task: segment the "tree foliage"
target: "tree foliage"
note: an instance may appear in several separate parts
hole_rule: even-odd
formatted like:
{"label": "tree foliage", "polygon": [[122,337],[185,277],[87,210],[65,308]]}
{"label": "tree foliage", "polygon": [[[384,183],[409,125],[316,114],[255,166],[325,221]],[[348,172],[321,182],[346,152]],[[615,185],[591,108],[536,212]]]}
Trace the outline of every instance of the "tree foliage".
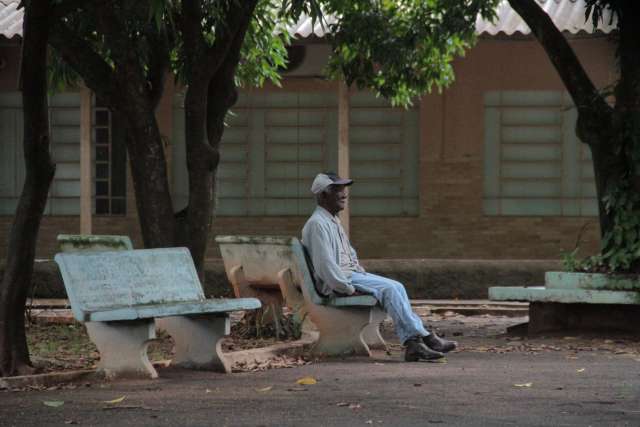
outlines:
{"label": "tree foliage", "polygon": [[348,84],[355,83],[359,89],[372,89],[382,96],[391,99],[394,104],[407,105],[413,98],[431,91],[433,85],[441,89],[452,83],[455,78],[451,62],[475,43],[475,24],[478,14],[487,19],[494,18],[496,1],[477,0],[467,1],[436,0],[380,1],[354,0],[350,1],[330,1],[326,6],[327,10],[340,18],[331,28],[330,40],[333,46],[333,53],[329,64],[332,75],[337,78],[344,78]]}

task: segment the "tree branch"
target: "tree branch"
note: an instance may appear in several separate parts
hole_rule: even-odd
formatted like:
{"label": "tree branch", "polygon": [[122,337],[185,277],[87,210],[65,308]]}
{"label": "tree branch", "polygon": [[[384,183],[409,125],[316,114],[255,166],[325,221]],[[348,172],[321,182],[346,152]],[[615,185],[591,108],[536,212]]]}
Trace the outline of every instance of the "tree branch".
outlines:
{"label": "tree branch", "polygon": [[527,24],[546,52],[548,56],[570,94],[579,111],[589,110],[592,112],[594,108],[602,114],[611,114],[612,110],[606,103],[588,76],[568,42],[549,17],[535,0],[508,0],[511,6]]}
{"label": "tree branch", "polygon": [[49,42],[60,54],[63,58],[76,72],[82,76],[86,83],[93,91],[106,99],[111,99],[113,94],[117,88],[114,81],[113,72],[111,68],[98,53],[95,52],[89,44],[72,32],[62,20],[58,19],[51,24],[50,29]]}

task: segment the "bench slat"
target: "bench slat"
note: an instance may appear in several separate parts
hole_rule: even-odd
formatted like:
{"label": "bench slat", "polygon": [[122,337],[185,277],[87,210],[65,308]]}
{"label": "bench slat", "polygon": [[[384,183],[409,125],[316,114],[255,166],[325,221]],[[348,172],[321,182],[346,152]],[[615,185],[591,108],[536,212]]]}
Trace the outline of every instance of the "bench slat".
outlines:
{"label": "bench slat", "polygon": [[323,298],[323,305],[338,307],[355,306],[374,306],[377,304],[377,300],[373,296],[367,295],[361,295],[357,296],[353,296],[332,298]]}
{"label": "bench slat", "polygon": [[203,301],[170,303],[143,305],[114,308],[110,310],[103,310],[85,313],[85,317],[84,321],[109,321],[130,320],[173,316],[202,314],[223,313],[240,310],[248,310],[260,308],[260,301],[254,298],[240,298],[238,299],[212,299]]}

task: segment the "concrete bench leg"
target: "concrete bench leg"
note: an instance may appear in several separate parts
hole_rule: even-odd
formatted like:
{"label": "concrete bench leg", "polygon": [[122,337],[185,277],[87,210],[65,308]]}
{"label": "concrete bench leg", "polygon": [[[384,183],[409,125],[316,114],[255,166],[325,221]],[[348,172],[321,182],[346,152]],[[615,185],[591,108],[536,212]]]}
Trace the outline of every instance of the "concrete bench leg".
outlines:
{"label": "concrete bench leg", "polygon": [[262,289],[253,287],[251,283],[245,277],[242,265],[238,265],[231,268],[229,272],[229,279],[232,285],[234,292],[235,298],[256,298],[260,300],[262,304],[262,308],[258,309],[255,313],[261,319],[262,323],[274,323],[279,321],[282,317],[282,311],[283,297],[276,287],[275,290]]}
{"label": "concrete bench leg", "polygon": [[316,354],[323,354],[333,356],[348,354],[370,356],[371,354],[369,348],[363,338],[363,331],[371,321],[371,307],[359,308],[351,308],[343,307],[339,308],[315,305],[309,308],[309,312],[312,320],[319,330],[319,339],[312,348],[312,352]]}
{"label": "concrete bench leg", "polygon": [[121,377],[125,376],[158,378],[157,372],[150,362],[147,355],[147,348],[150,341],[156,338],[153,319],[111,322],[86,322],[85,324],[89,337],[99,350],[100,356],[99,369],[104,371],[107,378]]}
{"label": "concrete bench leg", "polygon": [[175,356],[172,364],[182,367],[215,371],[229,373],[231,369],[221,350],[221,339],[230,333],[230,320],[228,316],[213,316],[199,315],[197,316],[175,316],[156,319],[158,327],[167,331],[174,338],[175,348]]}
{"label": "concrete bench leg", "polygon": [[291,270],[287,268],[278,272],[278,283],[283,296],[285,305],[293,312],[294,320],[300,328],[302,334],[317,334],[316,328],[311,321],[305,303],[304,297],[300,289],[295,286],[292,275]]}
{"label": "concrete bench leg", "polygon": [[363,338],[365,342],[371,349],[388,350],[387,344],[382,337],[380,331],[380,325],[386,318],[386,314],[380,307],[374,307],[371,311],[371,322],[363,329]]}

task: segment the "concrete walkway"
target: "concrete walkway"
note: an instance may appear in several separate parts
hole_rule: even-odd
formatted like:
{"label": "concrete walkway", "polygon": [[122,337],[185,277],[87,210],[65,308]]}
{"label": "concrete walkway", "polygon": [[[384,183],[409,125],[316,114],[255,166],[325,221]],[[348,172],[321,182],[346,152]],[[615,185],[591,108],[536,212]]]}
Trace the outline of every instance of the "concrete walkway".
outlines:
{"label": "concrete walkway", "polygon": [[[377,353],[374,359],[359,358],[311,360],[305,365],[282,369],[225,374],[161,368],[159,380],[126,380],[108,383],[83,381],[60,387],[0,392],[0,426],[83,425],[151,425],[166,426],[189,425],[246,426],[426,426],[430,425],[481,426],[640,426],[640,344],[637,340],[611,337],[560,336],[518,339],[501,335],[505,328],[527,318],[490,315],[466,316],[450,311],[425,315],[425,322],[460,341],[460,351],[448,356],[445,363],[403,363],[401,347],[392,341],[392,354]],[[309,376],[317,383],[305,385],[296,381]]]}
{"label": "concrete walkway", "polygon": [[[383,357],[376,360],[354,359],[325,361],[295,368],[229,375],[168,369],[161,372],[162,379],[151,381],[124,381],[56,390],[0,393],[0,425],[31,426],[75,424],[84,425],[151,425],[166,426],[189,425],[246,426],[355,426],[359,425],[416,426],[434,425],[487,426],[515,425],[520,426],[640,426],[640,361],[627,357],[597,354],[575,360],[560,352],[539,354],[513,353],[502,354],[463,352],[448,357],[447,363],[403,363]],[[296,380],[309,376],[317,380],[315,385],[299,385]],[[50,407],[44,403],[65,402],[60,407]],[[105,403],[123,397],[120,403]]]}

